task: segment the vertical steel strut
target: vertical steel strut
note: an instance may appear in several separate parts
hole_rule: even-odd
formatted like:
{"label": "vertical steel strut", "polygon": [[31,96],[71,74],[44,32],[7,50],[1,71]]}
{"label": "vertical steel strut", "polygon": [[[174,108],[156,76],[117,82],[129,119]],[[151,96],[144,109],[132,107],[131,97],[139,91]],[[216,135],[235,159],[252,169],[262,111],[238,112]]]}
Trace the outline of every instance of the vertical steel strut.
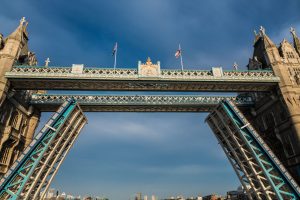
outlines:
{"label": "vertical steel strut", "polygon": [[12,200],[23,199],[29,200],[36,199],[42,198],[40,194],[43,189],[43,195],[48,188],[56,173],[80,132],[80,131],[87,122],[87,120],[79,106],[72,98],[62,105],[46,124],[23,153],[12,166],[10,169],[0,181],[0,199],[10,199]]}

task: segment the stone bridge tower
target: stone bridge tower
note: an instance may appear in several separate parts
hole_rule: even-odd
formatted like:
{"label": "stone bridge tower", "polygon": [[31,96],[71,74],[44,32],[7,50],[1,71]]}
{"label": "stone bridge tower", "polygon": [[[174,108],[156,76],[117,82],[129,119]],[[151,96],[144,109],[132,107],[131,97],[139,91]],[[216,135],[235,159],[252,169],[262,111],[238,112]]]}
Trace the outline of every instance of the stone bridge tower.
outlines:
{"label": "stone bridge tower", "polygon": [[36,61],[34,53],[30,52],[27,45],[28,39],[28,34],[26,30],[27,24],[24,17],[22,18],[19,25],[15,31],[5,38],[0,33],[0,176],[4,174],[8,170],[10,165],[16,160],[18,156],[31,141],[35,130],[39,121],[40,113],[27,103],[32,92],[30,91],[16,91],[10,87],[10,83],[4,76],[6,72],[11,70],[12,66],[16,63],[26,63],[31,65],[35,65]]}
{"label": "stone bridge tower", "polygon": [[278,87],[268,95],[262,94],[254,94],[257,101],[256,106],[252,110],[251,114],[249,117],[255,127],[275,153],[294,176],[296,180],[300,183],[300,41],[296,34],[295,30],[292,27],[291,31],[293,38],[294,45],[293,46],[285,39],[281,42],[279,46],[276,46],[266,34],[264,28],[261,26],[260,33],[255,37],[253,58],[249,59],[248,69],[261,69],[272,68],[276,76],[280,77],[280,82]]}

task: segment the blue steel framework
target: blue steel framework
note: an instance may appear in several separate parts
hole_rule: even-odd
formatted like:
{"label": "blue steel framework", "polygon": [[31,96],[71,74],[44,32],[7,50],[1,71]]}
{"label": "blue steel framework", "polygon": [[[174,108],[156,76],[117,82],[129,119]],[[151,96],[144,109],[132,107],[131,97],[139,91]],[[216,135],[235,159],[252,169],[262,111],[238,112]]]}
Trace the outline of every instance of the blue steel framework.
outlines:
{"label": "blue steel framework", "polygon": [[[160,70],[160,64],[152,65],[151,60],[148,66],[143,65],[145,70],[140,70],[128,69],[113,69],[85,68],[58,67],[50,67],[12,66],[19,56],[25,56],[26,60],[21,61],[30,65],[36,65],[34,54],[27,49],[28,34],[24,25],[24,18],[20,24],[16,31],[6,38],[4,43],[0,44],[3,49],[0,60],[4,68],[1,72],[1,78],[6,77],[10,83],[2,82],[2,88],[10,85],[14,90],[43,89],[82,90],[131,90],[188,91],[217,91],[254,92],[269,91],[276,88],[279,84],[285,82],[279,79],[272,70],[225,71],[215,66],[212,70]],[[207,121],[213,129],[221,145],[238,175],[250,198],[261,199],[299,199],[299,188],[282,165],[244,117],[231,102],[225,101],[208,117]],[[70,101],[64,105],[53,117],[16,162],[0,182],[0,199],[37,199],[41,189],[47,190],[51,181],[86,121],[80,109],[74,102]],[[293,29],[292,33],[295,43],[295,48],[288,52],[282,51],[287,56],[281,56],[272,41],[265,35],[265,31],[262,27],[260,33],[255,42],[255,48],[259,51],[254,51],[254,62],[249,63],[249,69],[270,67],[281,75],[289,72],[279,70],[281,62],[289,64],[289,59],[295,50],[299,53],[299,39]],[[293,83],[293,75],[299,81],[299,66],[295,65],[295,69],[283,67],[290,70],[288,79]],[[4,95],[1,95],[1,103],[5,101],[6,95],[5,91],[0,91]],[[155,67],[155,71],[150,70],[148,75],[149,67]],[[262,66],[260,61],[265,61],[267,65]],[[293,66],[298,63],[293,60]],[[298,54],[295,59],[299,59]]]}
{"label": "blue steel framework", "polygon": [[[213,112],[209,116],[207,120],[209,124],[214,131],[222,147],[229,159],[248,194],[250,199],[255,196],[258,199],[298,199],[299,195],[299,187],[283,166],[260,137],[246,120],[233,103],[234,98],[226,100]],[[84,115],[74,100],[70,100],[63,105],[46,125],[5,176],[1,180],[0,195],[0,199],[36,199],[44,196],[50,184],[58,169],[75,140],[80,130],[86,122]],[[103,100],[103,98],[113,105],[119,103],[137,102],[141,104],[157,101],[164,104],[167,99],[169,104],[176,102],[180,100],[189,102],[194,101],[197,96],[186,97],[182,96],[94,96],[82,96],[76,96],[80,100]],[[37,95],[33,99],[41,96],[44,101],[50,98],[50,102],[54,102],[64,100],[70,96],[64,95],[60,96],[42,95]],[[215,104],[222,99],[221,97],[211,98],[199,99]],[[234,103],[252,103],[251,99],[245,98]],[[44,191],[41,196],[40,191]],[[249,184],[251,189],[247,188]]]}
{"label": "blue steel framework", "polygon": [[212,96],[190,95],[70,95],[48,94],[33,94],[30,103],[41,111],[52,111],[56,110],[58,106],[68,99],[73,98],[79,103],[83,111],[94,112],[208,112],[213,110],[222,100],[226,99],[231,100],[240,107],[254,106],[254,99],[249,96]]}
{"label": "blue steel framework", "polygon": [[295,200],[300,198],[300,189],[297,184],[260,136],[256,132],[244,116],[231,101],[225,100],[208,116],[207,121],[209,125],[214,131],[217,138],[240,180],[245,189],[246,189],[250,199],[266,199],[270,200],[277,199],[283,200],[287,199],[291,199]]}
{"label": "blue steel framework", "polygon": [[[75,100],[70,99],[64,103],[52,117],[44,127],[37,135],[31,143],[13,165],[10,169],[0,181],[0,199],[10,199],[14,200],[19,199],[39,199],[43,197],[57,171],[74,142],[79,134],[80,131],[86,123],[87,120]],[[42,189],[45,192],[40,196]]]}

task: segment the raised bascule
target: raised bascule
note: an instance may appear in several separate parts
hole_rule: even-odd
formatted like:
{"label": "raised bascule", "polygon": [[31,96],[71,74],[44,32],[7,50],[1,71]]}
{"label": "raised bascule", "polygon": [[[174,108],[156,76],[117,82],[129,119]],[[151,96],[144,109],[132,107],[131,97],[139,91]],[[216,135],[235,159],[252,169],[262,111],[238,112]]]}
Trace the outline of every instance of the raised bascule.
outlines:
{"label": "raised bascule", "polygon": [[[292,27],[293,46],[285,38],[278,47],[269,39],[262,26],[259,33],[255,35],[254,52],[245,71],[236,70],[225,70],[221,67],[214,67],[210,70],[173,70],[161,69],[161,62],[153,63],[149,58],[145,63],[139,62],[137,69],[88,68],[83,65],[61,66],[48,66],[49,59],[45,66],[38,66],[35,54],[28,49],[27,21],[23,18],[16,30],[5,38],[0,33],[0,185],[0,199],[42,199],[56,173],[87,120],[82,112],[206,112],[210,113],[206,119],[248,195],[248,199],[300,199],[300,54],[300,40]],[[180,91],[182,95],[89,95],[45,94],[48,90],[115,91]],[[40,132],[35,135],[41,112],[56,112]],[[200,92],[223,92],[228,94],[219,96],[184,95],[185,91]]]}

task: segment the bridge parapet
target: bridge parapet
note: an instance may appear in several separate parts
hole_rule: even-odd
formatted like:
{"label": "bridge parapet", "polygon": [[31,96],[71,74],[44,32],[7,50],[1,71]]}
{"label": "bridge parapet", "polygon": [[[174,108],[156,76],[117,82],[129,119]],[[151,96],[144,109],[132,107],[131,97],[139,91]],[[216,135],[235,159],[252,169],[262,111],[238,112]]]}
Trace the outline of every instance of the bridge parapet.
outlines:
{"label": "bridge parapet", "polygon": [[136,90],[141,91],[209,91],[232,92],[248,92],[269,91],[279,84],[280,79],[274,75],[273,71],[267,70],[260,71],[256,70],[248,71],[226,71],[219,67],[215,67],[210,70],[159,70],[159,73],[152,73],[151,69],[145,69],[140,73],[135,69],[86,68],[81,65],[75,65],[72,67],[45,67],[17,66],[13,67],[11,71],[5,74],[14,89],[23,90],[119,90],[132,91]]}
{"label": "bridge parapet", "polygon": [[[140,77],[137,69],[122,69],[100,68],[83,68],[82,73],[72,73],[72,67],[46,67],[18,66],[14,66],[10,72],[6,73],[6,77],[31,76],[37,76],[41,77],[46,76],[50,78],[53,76],[56,77],[65,76],[67,75],[71,77],[73,76],[76,77],[80,76],[85,77],[114,78],[138,78]],[[267,81],[267,80],[272,81],[278,82],[280,80],[275,75],[273,71],[269,70],[256,70],[246,71],[226,70],[222,70],[220,76],[215,76],[212,70],[168,70],[166,69],[161,71],[160,75],[156,78],[169,79],[180,79],[178,80],[187,79],[201,79],[205,78],[210,79],[247,79]],[[156,77],[151,76],[152,79]]]}

